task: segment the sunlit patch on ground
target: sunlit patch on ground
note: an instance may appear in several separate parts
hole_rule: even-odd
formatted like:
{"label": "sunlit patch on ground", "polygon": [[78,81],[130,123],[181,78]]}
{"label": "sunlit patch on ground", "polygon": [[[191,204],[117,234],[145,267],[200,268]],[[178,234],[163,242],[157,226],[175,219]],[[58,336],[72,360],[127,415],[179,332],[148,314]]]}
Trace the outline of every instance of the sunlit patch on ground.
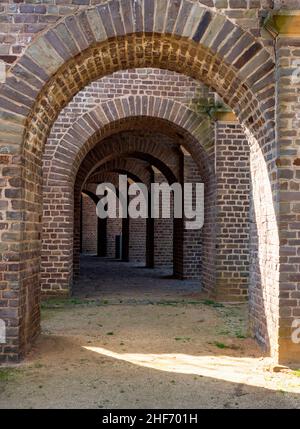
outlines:
{"label": "sunlit patch on ground", "polygon": [[135,353],[118,353],[99,347],[90,347],[84,346],[85,349],[95,352],[101,355],[131,363],[137,365],[157,370],[183,374],[199,375],[216,379],[253,386],[275,389],[281,388],[288,392],[293,392],[300,393],[300,384],[293,384],[290,376],[295,374],[291,372],[289,376],[280,376],[276,378],[271,378],[266,375],[267,364],[273,362],[269,359],[241,358],[229,356],[194,356],[180,353],[176,354],[157,354]]}
{"label": "sunlit patch on ground", "polygon": [[44,302],[42,306],[42,333],[31,353],[22,364],[14,368],[3,368],[0,372],[0,408],[211,408],[300,408],[300,379],[295,371],[275,373],[269,370],[271,364],[270,360],[247,334],[247,305],[222,305],[204,297],[198,292],[195,284],[163,278],[161,271],[140,269],[130,265],[106,262],[103,272],[94,271],[89,267],[82,281],[82,290],[77,286],[76,296],[70,299]]}

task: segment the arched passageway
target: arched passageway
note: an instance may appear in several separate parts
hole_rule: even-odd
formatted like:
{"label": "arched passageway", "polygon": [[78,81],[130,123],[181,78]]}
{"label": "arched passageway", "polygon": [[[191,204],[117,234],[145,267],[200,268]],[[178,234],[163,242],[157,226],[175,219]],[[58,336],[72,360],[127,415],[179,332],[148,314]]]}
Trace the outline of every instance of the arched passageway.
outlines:
{"label": "arched passageway", "polygon": [[[298,196],[291,193],[286,194],[278,185],[282,171],[275,140],[274,109],[274,63],[262,41],[211,8],[202,6],[197,2],[171,2],[166,10],[157,6],[150,0],[145,3],[146,9],[139,7],[137,2],[129,0],[125,2],[104,2],[97,6],[64,18],[42,34],[37,36],[10,70],[5,83],[0,88],[2,126],[0,130],[1,143],[6,149],[7,161],[2,169],[2,179],[7,186],[4,201],[12,210],[11,218],[5,214],[7,225],[1,236],[5,261],[2,265],[3,290],[7,293],[15,292],[11,303],[1,313],[8,326],[8,342],[1,350],[1,360],[21,358],[39,332],[39,299],[40,295],[39,272],[41,253],[42,177],[42,157],[50,130],[61,110],[75,94],[91,82],[115,71],[139,67],[156,67],[184,74],[203,82],[212,88],[236,114],[250,146],[251,183],[253,208],[250,267],[250,304],[252,329],[257,338],[266,345],[277,360],[297,359],[298,347],[291,339],[292,320],[299,307],[299,300],[281,298],[281,288],[290,291],[297,287],[298,275],[288,264],[280,271],[280,257],[284,258],[287,245],[297,252],[298,243],[281,242],[295,220],[294,212],[287,220],[282,214],[291,197],[296,204]],[[191,143],[196,140],[198,144],[196,153],[190,150],[191,155],[202,159],[201,168],[207,169],[202,176],[204,181],[216,173],[215,168],[216,154],[201,140],[204,124],[185,106],[162,97],[130,96],[115,100],[109,100],[79,119],[77,124],[61,139],[65,143],[57,148],[45,191],[68,202],[66,208],[59,207],[61,215],[60,226],[66,235],[58,256],[62,283],[69,286],[72,282],[72,253],[70,249],[73,233],[73,222],[64,221],[73,218],[73,207],[68,195],[73,195],[75,181],[85,157],[94,146],[114,133],[127,130],[130,122],[139,122],[141,118],[152,118],[159,128],[163,122],[183,136],[188,150]],[[219,253],[215,238],[216,231],[205,222],[212,245],[206,247],[209,254],[206,283],[213,292],[226,291],[226,277],[218,279],[219,269],[215,269],[215,254],[218,261]],[[211,223],[220,213],[214,213],[216,205],[205,205]],[[216,190],[215,181],[208,181],[208,196]],[[54,242],[60,233],[55,231],[53,235]],[[221,256],[222,264],[231,261]]]}

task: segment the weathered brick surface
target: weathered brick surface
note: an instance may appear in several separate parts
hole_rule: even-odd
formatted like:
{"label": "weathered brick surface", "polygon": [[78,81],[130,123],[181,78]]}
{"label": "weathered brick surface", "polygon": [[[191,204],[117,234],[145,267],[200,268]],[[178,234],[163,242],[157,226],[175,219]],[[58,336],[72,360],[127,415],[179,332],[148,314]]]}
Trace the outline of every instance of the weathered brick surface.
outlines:
{"label": "weathered brick surface", "polygon": [[83,194],[82,197],[82,207],[81,211],[82,221],[82,245],[81,249],[82,253],[87,254],[97,254],[97,232],[98,234],[97,216],[95,208],[95,204],[92,199],[88,196]]}
{"label": "weathered brick surface", "polygon": [[[49,28],[63,17],[74,14],[80,10],[84,10],[96,4],[102,3],[102,0],[78,0],[62,2],[60,0],[46,1],[41,0],[38,4],[33,0],[24,2],[13,2],[3,1],[0,6],[1,38],[1,46],[0,57],[4,59],[8,64],[12,64],[16,59],[22,55],[25,49],[31,42],[35,36]],[[204,0],[199,2],[204,6],[215,7],[218,11],[236,22],[244,28],[259,36],[259,30],[260,18],[266,9],[271,6],[271,1],[221,0]],[[176,10],[179,6],[170,7],[170,17],[175,18]],[[277,2],[277,7],[283,3],[288,7],[292,0],[288,2]],[[125,22],[129,25],[129,14],[125,14]],[[58,45],[53,36],[48,38]],[[182,10],[182,14],[189,9],[187,7]],[[89,27],[92,26],[93,21],[91,17]],[[87,32],[87,23],[84,28]],[[110,9],[112,15],[114,9]]]}
{"label": "weathered brick surface", "polygon": [[277,109],[278,157],[276,161],[278,168],[278,183],[279,191],[278,200],[279,204],[278,229],[280,248],[279,300],[278,304],[280,317],[278,321],[279,337],[279,348],[280,358],[283,362],[289,359],[298,361],[300,356],[299,345],[292,342],[291,337],[293,331],[292,326],[293,321],[300,318],[300,186],[300,131],[299,127],[300,109],[300,99],[299,95],[300,83],[299,65],[300,61],[300,36],[291,38],[281,36],[277,41],[276,50],[278,57],[277,70],[278,76],[277,95],[278,105]]}
{"label": "weathered brick surface", "polygon": [[249,212],[250,190],[250,170],[249,166],[250,156],[249,146],[242,128],[239,123],[226,123],[218,122],[216,126],[216,138],[215,142],[216,152],[217,214],[217,251],[216,262],[217,270],[216,289],[218,298],[234,301],[239,301],[248,297],[249,274]]}
{"label": "weathered brick surface", "polygon": [[[161,217],[153,220],[154,228],[154,267],[169,267],[173,270],[173,264],[174,262],[173,255],[175,251],[174,246],[174,218],[173,220],[174,213],[171,207],[170,214],[170,218],[163,218]],[[164,175],[158,170],[154,168],[153,182],[160,183],[168,183]],[[160,198],[159,205],[159,209],[162,210],[162,198]],[[174,267],[174,271],[176,272],[176,267]],[[171,203],[174,201],[170,198]]]}

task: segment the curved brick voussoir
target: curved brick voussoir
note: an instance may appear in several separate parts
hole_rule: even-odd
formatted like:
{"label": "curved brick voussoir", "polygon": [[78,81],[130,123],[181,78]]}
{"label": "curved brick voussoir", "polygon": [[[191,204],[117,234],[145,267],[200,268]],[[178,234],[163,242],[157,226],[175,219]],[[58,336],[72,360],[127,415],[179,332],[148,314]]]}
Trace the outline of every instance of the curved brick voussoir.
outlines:
{"label": "curved brick voussoir", "polygon": [[[152,96],[127,96],[107,101],[85,113],[68,129],[56,146],[46,180],[47,185],[53,185],[63,179],[75,181],[76,174],[82,161],[90,150],[100,141],[107,137],[123,130],[136,128],[147,129],[151,123],[151,130],[162,131],[177,140],[189,150],[202,170],[203,176],[207,176],[213,172],[213,163],[211,159],[213,148],[212,139],[207,138],[208,124],[208,119],[197,114],[187,106],[175,100]],[[160,156],[168,157],[168,153],[159,153]]]}
{"label": "curved brick voussoir", "polygon": [[[197,3],[193,3],[187,0],[166,2],[162,0],[150,0],[137,2],[133,0],[112,0],[61,19],[58,23],[34,39],[21,58],[10,70],[6,83],[1,86],[0,93],[3,108],[8,114],[6,120],[10,123],[19,122],[27,116],[25,145],[31,150],[41,151],[52,124],[59,112],[75,94],[89,82],[118,69],[130,68],[142,66],[154,66],[171,69],[191,76],[201,80],[214,88],[224,99],[243,119],[247,125],[257,131],[259,126],[255,122],[255,117],[267,118],[270,107],[265,106],[265,111],[261,108],[270,95],[263,93],[264,84],[260,91],[260,100],[251,87],[272,71],[274,67],[272,60],[259,41],[252,35],[231,22],[228,18]],[[240,99],[249,106],[252,101],[253,110],[243,117],[239,104]],[[19,137],[23,133],[12,131],[9,137],[17,144],[21,143]],[[137,113],[141,112],[137,105]]]}
{"label": "curved brick voussoir", "polygon": [[106,172],[114,172],[120,174],[126,174],[133,180],[138,181],[145,184],[149,186],[151,182],[151,174],[150,170],[151,166],[148,162],[141,160],[130,158],[125,158],[121,156],[105,163],[98,168],[90,175],[86,181],[87,184],[92,183],[101,183],[101,176]]}
{"label": "curved brick voussoir", "polygon": [[[143,131],[137,132],[130,131],[117,134],[106,139],[98,143],[88,154],[83,161],[77,174],[75,188],[79,191],[101,165],[111,162],[118,163],[120,159],[133,158],[146,162],[149,166],[153,165],[163,173],[169,183],[178,182],[180,177],[179,165],[180,153],[179,149],[170,138],[158,133],[152,133]],[[134,164],[133,159],[130,163]]]}

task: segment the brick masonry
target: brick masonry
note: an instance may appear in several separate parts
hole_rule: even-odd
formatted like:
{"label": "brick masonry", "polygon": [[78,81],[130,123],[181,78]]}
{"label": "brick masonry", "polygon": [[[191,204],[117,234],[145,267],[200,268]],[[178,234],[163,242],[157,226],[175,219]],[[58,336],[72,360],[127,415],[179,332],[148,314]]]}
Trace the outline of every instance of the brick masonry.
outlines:
{"label": "brick masonry", "polygon": [[[39,333],[40,266],[41,254],[41,220],[51,223],[50,210],[60,212],[44,235],[43,251],[57,245],[60,267],[67,275],[61,275],[61,284],[72,284],[72,253],[74,209],[73,196],[77,173],[85,157],[99,141],[128,128],[144,128],[152,117],[151,127],[183,141],[197,163],[208,190],[206,219],[212,220],[203,233],[203,240],[209,238],[203,279],[211,292],[216,284],[215,259],[217,255],[213,225],[216,215],[217,185],[214,174],[215,161],[214,146],[205,120],[193,115],[183,102],[159,95],[134,94],[105,101],[76,120],[70,132],[59,138],[47,184],[43,184],[43,155],[47,150],[49,134],[60,112],[80,90],[90,83],[119,70],[130,70],[141,67],[167,69],[200,81],[217,92],[236,114],[250,146],[251,210],[249,281],[250,320],[254,335],[268,348],[275,359],[280,361],[299,360],[299,346],[290,341],[291,325],[299,311],[299,292],[298,181],[298,111],[297,84],[291,79],[296,66],[291,62],[300,58],[297,33],[281,35],[275,39],[262,28],[262,21],[272,9],[300,8],[297,1],[217,0],[193,1],[113,0],[95,5],[84,1],[62,5],[54,3],[0,3],[1,41],[1,55],[7,66],[7,81],[0,87],[1,195],[1,239],[0,316],[6,321],[8,335],[7,344],[0,347],[1,360],[19,360]],[[60,198],[62,205],[51,206],[54,198]],[[42,199],[47,207],[42,216]]]}
{"label": "brick masonry", "polygon": [[250,172],[249,164],[250,158],[250,152],[248,143],[242,128],[238,123],[226,123],[218,122],[216,126],[216,135],[215,146],[216,150],[217,200],[217,223],[218,227],[217,236],[217,277],[216,281],[218,298],[222,300],[229,296],[232,301],[238,301],[248,297],[249,271],[249,232]]}
{"label": "brick masonry", "polygon": [[82,246],[81,251],[85,254],[97,254],[97,235],[98,231],[97,218],[95,207],[95,203],[93,201],[89,196],[82,194]]}

